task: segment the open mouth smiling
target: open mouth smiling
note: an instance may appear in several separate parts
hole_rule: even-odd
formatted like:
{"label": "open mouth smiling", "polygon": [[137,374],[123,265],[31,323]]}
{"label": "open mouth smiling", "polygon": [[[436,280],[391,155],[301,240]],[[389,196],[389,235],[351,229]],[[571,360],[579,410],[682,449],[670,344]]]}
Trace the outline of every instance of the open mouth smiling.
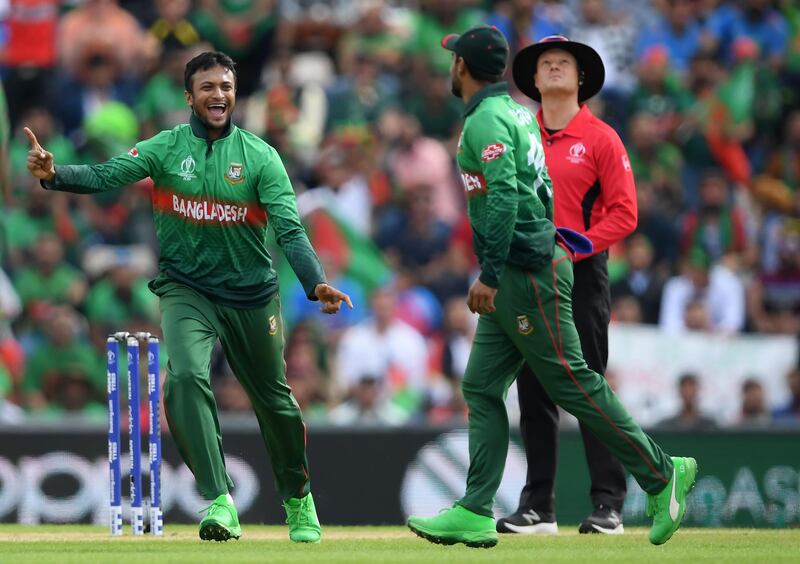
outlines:
{"label": "open mouth smiling", "polygon": [[215,118],[220,118],[224,116],[227,110],[227,105],[220,103],[214,103],[216,104],[211,104],[207,106],[208,111],[210,115]]}

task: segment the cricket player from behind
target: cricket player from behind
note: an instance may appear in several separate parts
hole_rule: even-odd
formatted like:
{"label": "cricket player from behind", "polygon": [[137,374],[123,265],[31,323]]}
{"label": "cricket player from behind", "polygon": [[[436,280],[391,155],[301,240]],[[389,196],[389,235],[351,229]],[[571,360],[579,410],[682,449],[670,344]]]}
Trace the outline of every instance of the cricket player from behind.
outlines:
{"label": "cricket player from behind", "polygon": [[442,39],[442,46],[453,52],[451,68],[452,93],[465,101],[465,122],[456,155],[467,195],[468,213],[481,272],[468,293],[468,307],[480,316],[462,386],[468,409],[470,463],[465,495],[447,510],[434,517],[410,517],[407,524],[412,531],[431,542],[489,548],[498,543],[492,508],[503,474],[509,439],[509,424],[504,399],[522,364],[527,363],[536,377],[552,401],[574,415],[618,458],[648,495],[647,510],[654,520],[648,536],[653,544],[664,544],[679,527],[686,508],[686,498],[694,483],[698,467],[694,458],[668,456],[635,422],[601,375],[589,368],[584,360],[572,313],[573,254],[592,253],[592,243],[577,232],[553,226],[553,195],[538,124],[531,112],[510,98],[506,84],[500,81],[507,65],[508,45],[502,33],[494,27],[478,26],[458,35],[452,34]]}
{"label": "cricket player from behind", "polygon": [[328,285],[321,264],[299,219],[293,189],[277,151],[255,135],[235,126],[231,119],[236,100],[236,71],[234,61],[221,52],[203,52],[185,66],[185,96],[192,113],[188,122],[137,143],[129,152],[93,166],[54,165],[54,156],[39,145],[34,132],[25,127],[31,145],[26,166],[45,189],[91,194],[126,186],[149,176],[153,182],[152,201],[156,232],[160,246],[159,271],[149,288],[159,297],[163,338],[169,360],[164,388],[164,404],[169,428],[183,460],[194,475],[198,490],[210,503],[198,529],[201,540],[225,541],[243,534],[230,491],[234,485],[226,470],[216,405],[210,382],[210,360],[213,347],[219,338],[232,370],[250,398],[272,464],[276,485],[286,508],[290,539],[295,542],[320,542],[321,532],[311,492],[306,447],[306,430],[300,410],[286,382],[283,349],[284,339],[277,278],[266,244],[268,224],[310,299],[321,301],[323,313],[336,314],[343,302],[353,308],[349,296]]}

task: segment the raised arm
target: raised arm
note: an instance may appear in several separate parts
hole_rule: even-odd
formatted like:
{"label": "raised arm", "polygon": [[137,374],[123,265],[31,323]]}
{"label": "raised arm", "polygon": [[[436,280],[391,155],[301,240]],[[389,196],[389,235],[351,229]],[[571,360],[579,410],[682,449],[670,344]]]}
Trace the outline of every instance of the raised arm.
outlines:
{"label": "raised arm", "polygon": [[44,181],[52,181],[55,176],[55,172],[53,154],[47,151],[41,146],[32,130],[24,126],[24,134],[28,137],[31,147],[28,153],[27,166],[32,175],[37,178]]}
{"label": "raised arm", "polygon": [[28,154],[27,166],[32,175],[40,180],[45,189],[84,194],[103,192],[131,184],[151,175],[157,170],[163,150],[162,146],[170,132],[163,132],[150,139],[140,142],[127,153],[115,157],[103,163],[95,165],[55,165],[53,154],[45,150],[39,143],[33,131],[26,127],[24,130],[31,144]]}

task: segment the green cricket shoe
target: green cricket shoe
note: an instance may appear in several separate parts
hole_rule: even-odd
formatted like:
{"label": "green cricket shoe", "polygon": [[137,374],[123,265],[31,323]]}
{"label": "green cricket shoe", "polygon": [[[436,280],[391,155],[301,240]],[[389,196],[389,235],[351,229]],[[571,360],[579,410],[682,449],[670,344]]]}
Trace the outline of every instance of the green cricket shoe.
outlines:
{"label": "green cricket shoe", "polygon": [[697,473],[697,463],[694,458],[686,457],[672,457],[674,468],[672,478],[660,493],[653,495],[648,495],[647,504],[647,515],[653,517],[653,524],[649,533],[649,541],[655,545],[661,545],[668,541],[680,526],[686,510],[686,499],[688,494],[694,486]]}
{"label": "green cricket shoe", "polygon": [[318,519],[312,494],[310,493],[301,498],[291,498],[284,503],[287,515],[286,523],[289,525],[289,537],[292,542],[305,543],[319,543],[321,540],[321,528]]}
{"label": "green cricket shoe", "polygon": [[199,535],[202,540],[227,541],[232,538],[238,539],[242,534],[237,512],[233,503],[229,501],[227,495],[224,494],[217,497],[211,505],[201,511],[207,511],[206,516],[201,520],[199,528]]}
{"label": "green cricket shoe", "polygon": [[447,545],[462,543],[471,548],[490,548],[495,546],[498,541],[494,518],[477,514],[456,503],[449,509],[436,516],[427,518],[411,516],[408,520],[407,525],[416,535],[433,543]]}

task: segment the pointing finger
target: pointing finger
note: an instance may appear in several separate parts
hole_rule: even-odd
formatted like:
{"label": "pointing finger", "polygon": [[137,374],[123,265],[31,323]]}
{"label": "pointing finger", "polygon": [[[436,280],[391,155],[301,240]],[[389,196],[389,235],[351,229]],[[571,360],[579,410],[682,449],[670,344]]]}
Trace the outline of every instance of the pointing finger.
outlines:
{"label": "pointing finger", "polygon": [[352,302],[350,298],[347,294],[341,293],[341,299],[348,305],[350,309],[353,309],[353,305]]}
{"label": "pointing finger", "polygon": [[[24,127],[23,131],[28,138],[31,144],[32,149],[43,151],[35,135],[30,128]],[[44,157],[44,155],[41,156]]]}

